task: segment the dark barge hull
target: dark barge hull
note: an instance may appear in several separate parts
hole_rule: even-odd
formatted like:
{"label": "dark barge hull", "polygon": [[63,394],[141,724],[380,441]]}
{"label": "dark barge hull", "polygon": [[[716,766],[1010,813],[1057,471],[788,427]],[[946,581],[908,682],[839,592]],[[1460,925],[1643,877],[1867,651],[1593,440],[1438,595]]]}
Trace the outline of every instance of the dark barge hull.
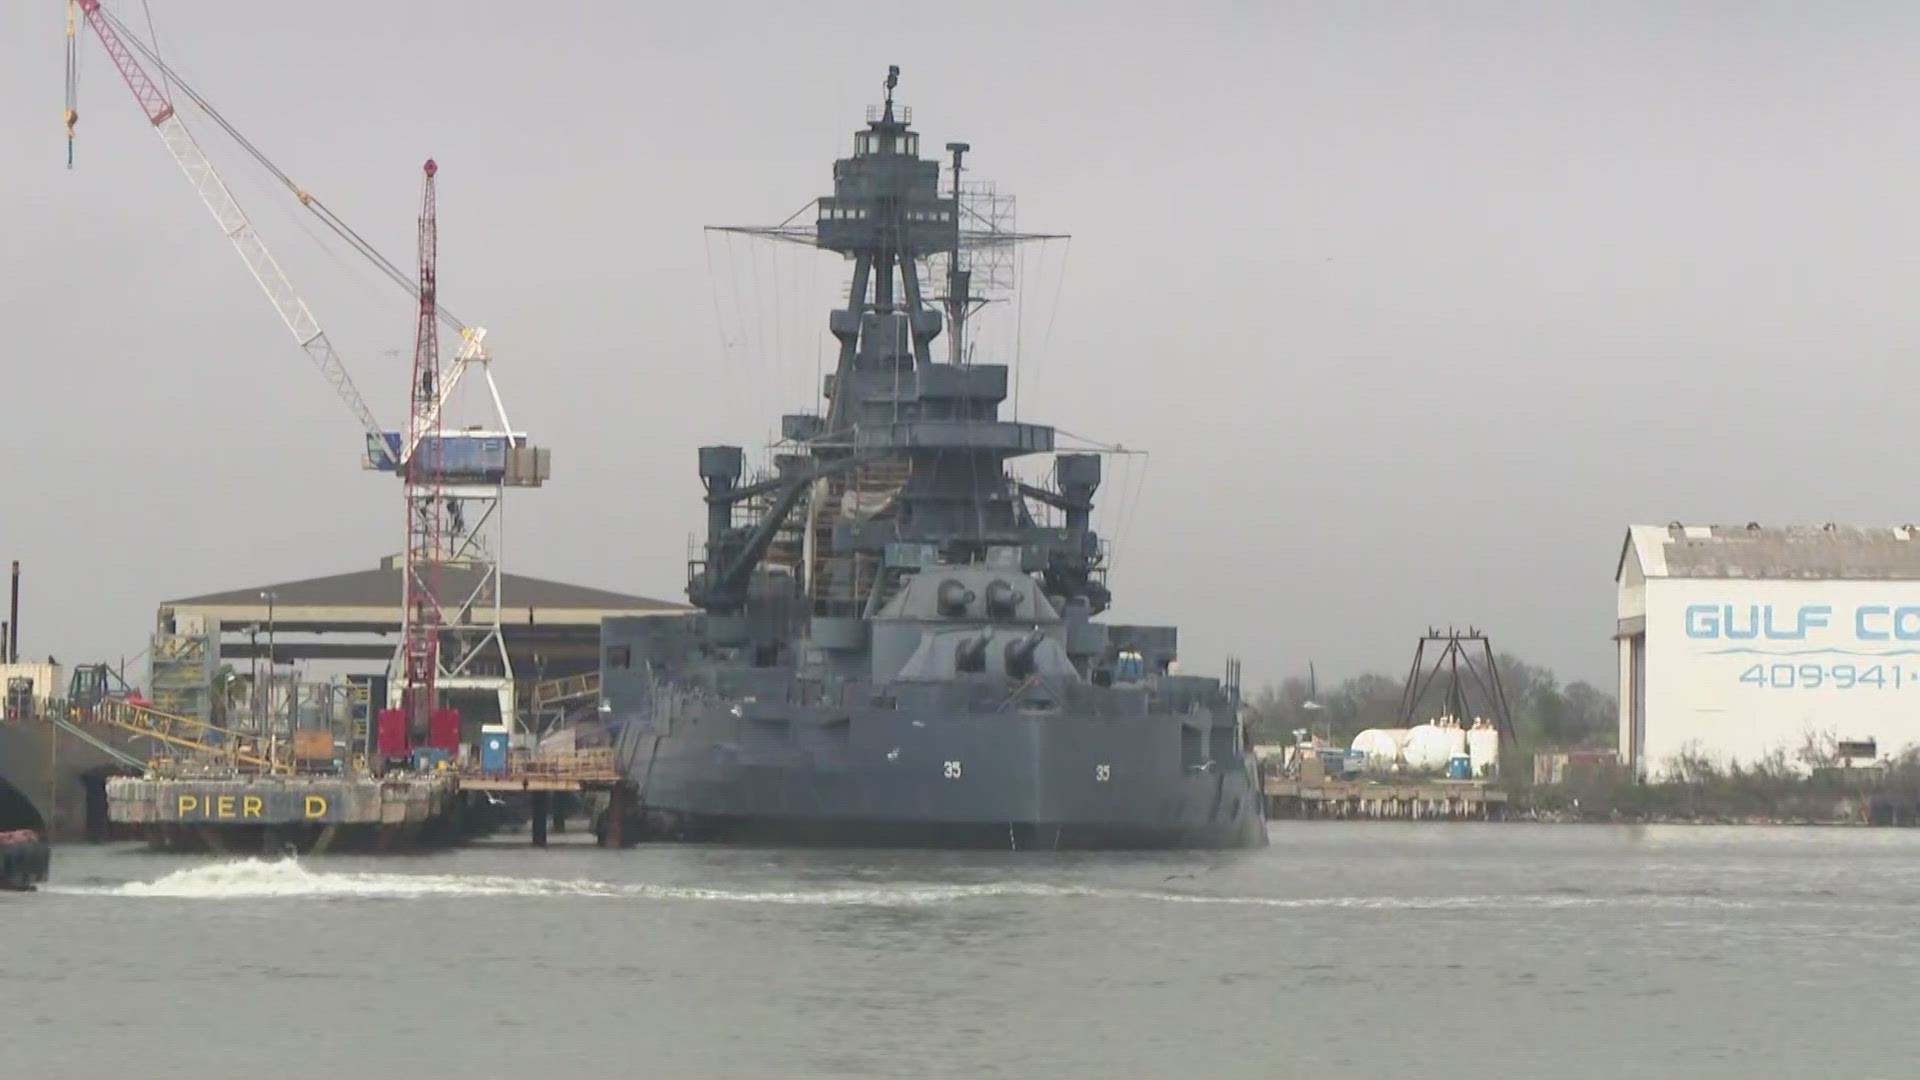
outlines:
{"label": "dark barge hull", "polygon": [[45,839],[46,825],[42,815],[27,797],[4,776],[0,774],[0,891],[30,891],[49,877],[50,849]]}
{"label": "dark barge hull", "polygon": [[32,891],[37,885],[46,881],[49,873],[50,853],[48,845],[35,834],[12,839],[0,833],[0,891]]}

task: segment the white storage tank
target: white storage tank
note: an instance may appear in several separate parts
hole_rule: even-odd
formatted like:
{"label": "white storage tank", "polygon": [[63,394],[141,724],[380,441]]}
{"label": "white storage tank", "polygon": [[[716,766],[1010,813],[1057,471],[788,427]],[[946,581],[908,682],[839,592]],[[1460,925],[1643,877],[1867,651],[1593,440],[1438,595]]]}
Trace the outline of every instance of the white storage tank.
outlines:
{"label": "white storage tank", "polygon": [[1351,744],[1351,749],[1364,755],[1366,769],[1376,771],[1390,770],[1398,764],[1402,745],[1407,735],[1406,729],[1367,729],[1356,735]]}
{"label": "white storage tank", "polygon": [[1474,728],[1466,733],[1469,754],[1473,776],[1477,778],[1491,777],[1498,772],[1500,739],[1498,729],[1488,721],[1477,719]]}
{"label": "white storage tank", "polygon": [[1445,769],[1452,754],[1452,740],[1450,732],[1435,723],[1426,723],[1410,729],[1402,749],[1402,758],[1409,771],[1421,773],[1439,772]]}
{"label": "white storage tank", "polygon": [[1448,717],[1447,728],[1450,739],[1450,756],[1470,755],[1469,742],[1467,730],[1463,726],[1459,718]]}

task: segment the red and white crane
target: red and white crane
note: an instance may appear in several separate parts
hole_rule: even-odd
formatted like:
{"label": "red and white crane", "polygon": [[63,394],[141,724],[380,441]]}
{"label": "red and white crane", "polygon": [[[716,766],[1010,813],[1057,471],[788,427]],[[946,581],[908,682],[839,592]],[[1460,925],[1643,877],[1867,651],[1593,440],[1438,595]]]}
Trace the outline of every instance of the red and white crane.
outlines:
{"label": "red and white crane", "polygon": [[[547,451],[512,429],[493,378],[483,328],[466,326],[436,302],[432,165],[429,161],[422,206],[420,278],[413,281],[283,172],[96,0],[69,0],[67,110],[69,154],[77,117],[73,13],[77,10],[96,35],[155,129],[302,348],[359,422],[366,436],[365,468],[399,474],[406,487],[408,526],[403,572],[402,635],[390,669],[389,701],[408,719],[400,745],[426,737],[439,746],[451,738],[432,724],[439,691],[451,689],[496,693],[503,722],[517,719],[513,674],[501,624],[502,503],[505,487],[541,486],[549,474]],[[410,421],[405,431],[387,431],[378,423],[326,335],[179,116],[166,86],[149,77],[142,56],[336,233],[419,300],[415,363],[408,394]],[[491,404],[493,424],[442,431],[442,417],[463,374],[479,364]],[[442,322],[459,332],[463,342],[448,371],[440,368],[437,327]],[[460,573],[457,590],[443,598],[443,568]]]}
{"label": "red and white crane", "polygon": [[[445,503],[440,484],[445,443],[440,437],[440,362],[436,316],[437,232],[435,197],[436,164],[431,158],[425,162],[418,230],[418,312],[410,397],[412,405],[407,444],[416,448],[402,464],[407,512],[407,541],[404,570],[402,710],[409,734],[426,732],[433,746],[445,741],[437,715],[436,683],[442,614],[440,601],[441,565],[446,556],[443,539]],[[456,713],[453,743],[459,743]]]}

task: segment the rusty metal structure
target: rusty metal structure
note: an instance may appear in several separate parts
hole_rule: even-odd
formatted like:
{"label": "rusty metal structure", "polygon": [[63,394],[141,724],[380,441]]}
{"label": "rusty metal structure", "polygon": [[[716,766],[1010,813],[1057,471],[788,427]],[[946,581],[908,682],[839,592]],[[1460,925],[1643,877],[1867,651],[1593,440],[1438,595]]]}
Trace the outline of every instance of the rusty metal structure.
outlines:
{"label": "rusty metal structure", "polygon": [[1419,640],[1403,693],[1400,712],[1403,728],[1412,728],[1422,721],[1418,714],[1436,687],[1442,689],[1444,714],[1455,718],[1482,717],[1493,722],[1507,746],[1515,745],[1512,712],[1489,638],[1471,626],[1463,631],[1450,627],[1444,632],[1430,627]]}

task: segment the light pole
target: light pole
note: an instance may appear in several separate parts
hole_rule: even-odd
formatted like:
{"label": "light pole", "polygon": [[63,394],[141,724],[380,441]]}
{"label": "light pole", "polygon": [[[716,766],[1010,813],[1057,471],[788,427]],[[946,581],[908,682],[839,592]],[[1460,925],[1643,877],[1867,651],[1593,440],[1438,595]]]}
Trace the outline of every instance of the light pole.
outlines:
{"label": "light pole", "polygon": [[258,622],[247,626],[244,631],[248,634],[250,663],[249,686],[250,711],[254,718],[254,726],[257,731],[260,726],[261,706],[260,685],[258,677],[259,657],[257,639],[260,628]]}
{"label": "light pole", "polygon": [[[270,711],[273,684],[277,682],[277,670],[274,649],[274,602],[277,594],[270,589],[259,593],[260,597],[266,600],[268,608],[267,621],[268,645],[267,654],[269,678],[269,685],[267,703]],[[272,718],[269,712],[268,720]]]}

